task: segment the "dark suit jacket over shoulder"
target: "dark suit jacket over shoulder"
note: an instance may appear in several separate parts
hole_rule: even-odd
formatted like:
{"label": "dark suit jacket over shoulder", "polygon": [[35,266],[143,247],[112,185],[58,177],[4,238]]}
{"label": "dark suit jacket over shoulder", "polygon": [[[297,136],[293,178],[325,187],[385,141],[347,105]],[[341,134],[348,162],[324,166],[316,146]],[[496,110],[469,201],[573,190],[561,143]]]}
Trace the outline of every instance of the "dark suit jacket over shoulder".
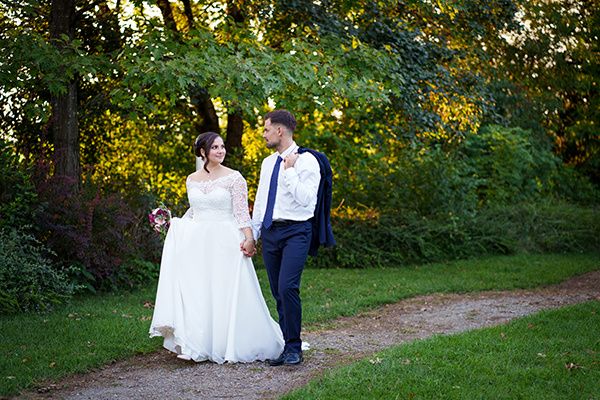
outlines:
{"label": "dark suit jacket over shoulder", "polygon": [[299,147],[298,153],[310,152],[316,158],[319,163],[321,177],[318,189],[317,200],[313,218],[311,220],[313,230],[309,252],[310,256],[317,256],[318,246],[322,245],[327,247],[334,246],[336,243],[333,235],[330,217],[331,204],[332,200],[332,170],[328,159],[325,154],[312,149]]}

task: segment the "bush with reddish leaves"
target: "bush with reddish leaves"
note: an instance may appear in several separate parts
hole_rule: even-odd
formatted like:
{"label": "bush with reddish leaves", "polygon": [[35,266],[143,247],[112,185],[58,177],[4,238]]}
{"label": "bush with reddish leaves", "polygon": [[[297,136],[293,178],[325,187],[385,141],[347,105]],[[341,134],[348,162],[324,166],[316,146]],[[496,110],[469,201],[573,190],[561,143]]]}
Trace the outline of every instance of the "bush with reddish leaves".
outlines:
{"label": "bush with reddish leaves", "polygon": [[77,183],[65,178],[51,177],[46,177],[38,180],[36,185],[43,212],[41,213],[37,228],[40,239],[57,254],[56,262],[66,266],[78,266],[80,273],[74,279],[92,290],[100,289],[105,290],[124,285],[133,286],[139,283],[139,276],[129,282],[125,270],[124,264],[134,259],[144,259],[157,262],[160,251],[160,241],[147,226],[145,211],[139,216],[121,194],[107,192],[97,185],[86,181],[79,188]]}

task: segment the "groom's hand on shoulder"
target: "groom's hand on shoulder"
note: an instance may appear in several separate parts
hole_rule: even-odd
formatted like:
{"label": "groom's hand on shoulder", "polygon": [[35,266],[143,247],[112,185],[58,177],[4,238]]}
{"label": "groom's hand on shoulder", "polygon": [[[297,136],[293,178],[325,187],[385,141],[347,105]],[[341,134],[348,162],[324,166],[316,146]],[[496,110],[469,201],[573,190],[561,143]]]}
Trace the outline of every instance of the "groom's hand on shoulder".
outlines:
{"label": "groom's hand on shoulder", "polygon": [[284,167],[285,169],[289,168],[294,167],[295,164],[299,156],[300,155],[296,152],[294,153],[292,153],[286,156],[284,160]]}

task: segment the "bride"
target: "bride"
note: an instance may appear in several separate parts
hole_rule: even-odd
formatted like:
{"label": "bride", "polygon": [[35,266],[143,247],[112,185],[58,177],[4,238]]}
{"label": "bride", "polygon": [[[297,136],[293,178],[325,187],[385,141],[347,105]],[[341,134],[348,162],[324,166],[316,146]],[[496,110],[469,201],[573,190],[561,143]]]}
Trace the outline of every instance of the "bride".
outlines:
{"label": "bride", "polygon": [[186,184],[190,207],[182,218],[173,218],[164,243],[159,280],[153,317],[149,333],[151,337],[163,336],[165,348],[177,354],[179,358],[197,361],[210,360],[220,364],[226,362],[247,362],[277,358],[283,349],[283,338],[278,324],[271,318],[260,289],[251,259],[243,254],[255,254],[255,249],[247,203],[247,183],[240,173],[222,165],[226,152],[222,138],[217,133],[207,132],[198,136],[194,144],[195,154],[204,161],[204,166],[187,177]]}

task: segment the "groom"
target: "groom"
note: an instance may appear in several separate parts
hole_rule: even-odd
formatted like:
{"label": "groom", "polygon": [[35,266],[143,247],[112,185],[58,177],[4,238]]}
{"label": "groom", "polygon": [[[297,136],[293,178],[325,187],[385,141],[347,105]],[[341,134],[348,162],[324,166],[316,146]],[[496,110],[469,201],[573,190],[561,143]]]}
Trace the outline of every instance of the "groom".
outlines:
{"label": "groom", "polygon": [[252,225],[255,238],[262,237],[262,251],[272,293],[276,301],[280,325],[285,342],[284,350],[278,358],[269,361],[271,366],[286,365],[296,365],[302,362],[301,320],[302,312],[299,291],[301,278],[311,242],[312,228],[310,220],[313,216],[316,204],[320,177],[320,167],[316,157],[307,152],[298,155],[298,146],[293,139],[293,133],[296,127],[296,121],[293,115],[285,109],[270,112],[264,116],[264,137],[267,148],[277,151],[264,159],[261,166],[260,178],[254,206]]}

